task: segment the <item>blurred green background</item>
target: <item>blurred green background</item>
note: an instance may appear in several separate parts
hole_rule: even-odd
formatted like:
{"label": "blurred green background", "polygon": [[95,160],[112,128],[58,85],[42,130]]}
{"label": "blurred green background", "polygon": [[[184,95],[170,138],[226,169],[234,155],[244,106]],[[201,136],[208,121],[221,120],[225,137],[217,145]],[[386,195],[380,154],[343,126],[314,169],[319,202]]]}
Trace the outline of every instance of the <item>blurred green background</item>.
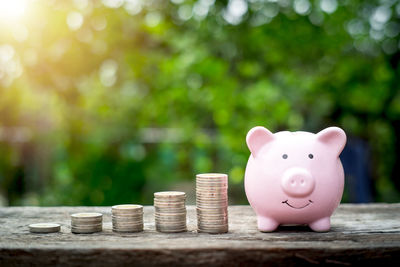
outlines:
{"label": "blurred green background", "polygon": [[233,0],[225,1],[203,0],[35,0],[0,1],[0,205],[108,205],[126,203],[152,204],[152,192],[173,189],[186,191],[189,196],[188,203],[193,203],[195,173],[222,172],[230,174],[230,204],[247,204],[243,186],[244,171],[249,154],[245,141],[247,131],[258,124],[273,130],[302,130],[317,132],[331,125],[342,127],[348,135],[350,148],[345,156],[346,181],[345,202],[400,202],[400,139],[400,0],[367,1],[347,0]]}

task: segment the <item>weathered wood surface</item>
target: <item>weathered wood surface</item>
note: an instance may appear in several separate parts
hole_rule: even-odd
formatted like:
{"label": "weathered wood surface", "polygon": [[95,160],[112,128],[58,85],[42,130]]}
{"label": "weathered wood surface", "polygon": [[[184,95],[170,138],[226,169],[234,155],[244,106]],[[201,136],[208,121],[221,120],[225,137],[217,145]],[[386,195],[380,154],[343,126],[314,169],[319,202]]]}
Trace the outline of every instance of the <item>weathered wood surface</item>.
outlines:
{"label": "weathered wood surface", "polygon": [[[122,234],[112,232],[110,207],[18,207],[0,208],[0,266],[31,265],[37,266],[54,265],[76,266],[80,265],[99,266],[105,265],[120,266],[129,265],[144,266],[167,265],[186,265],[231,266],[265,265],[282,266],[323,264],[328,265],[349,265],[382,264],[393,266],[400,266],[400,204],[382,204],[358,205],[342,204],[332,218],[332,230],[326,233],[313,233],[306,227],[280,227],[278,231],[273,233],[261,233],[256,228],[256,217],[249,206],[229,206],[229,234],[213,235],[196,232],[195,206],[188,206],[188,232],[175,234],[158,233],[154,229],[154,210],[152,206],[145,207],[145,231],[140,233]],[[104,229],[101,233],[78,235],[70,233],[70,214],[84,211],[96,211],[104,214]],[[45,234],[30,234],[27,225],[38,222],[59,222],[62,226],[61,233]]]}

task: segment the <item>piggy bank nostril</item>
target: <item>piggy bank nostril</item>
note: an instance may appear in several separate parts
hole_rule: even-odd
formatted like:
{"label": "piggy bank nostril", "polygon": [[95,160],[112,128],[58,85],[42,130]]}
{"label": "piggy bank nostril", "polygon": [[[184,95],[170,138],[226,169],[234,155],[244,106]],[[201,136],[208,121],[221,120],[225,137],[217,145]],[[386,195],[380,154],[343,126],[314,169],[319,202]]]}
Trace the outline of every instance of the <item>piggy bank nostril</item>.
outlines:
{"label": "piggy bank nostril", "polygon": [[305,182],[304,179],[301,179],[300,183],[301,183],[303,186]]}

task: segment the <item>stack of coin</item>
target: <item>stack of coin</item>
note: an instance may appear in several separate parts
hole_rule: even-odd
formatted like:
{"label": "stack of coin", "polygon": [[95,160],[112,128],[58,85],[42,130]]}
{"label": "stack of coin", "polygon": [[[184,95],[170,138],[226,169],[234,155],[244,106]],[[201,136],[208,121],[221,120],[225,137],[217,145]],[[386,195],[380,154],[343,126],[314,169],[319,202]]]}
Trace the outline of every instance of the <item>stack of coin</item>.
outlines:
{"label": "stack of coin", "polygon": [[113,231],[118,232],[138,232],[143,231],[143,206],[139,205],[129,204],[125,204],[123,205],[117,205],[112,207],[112,225]]}
{"label": "stack of coin", "polygon": [[214,233],[224,233],[228,232],[228,175],[215,173],[207,173],[205,174],[200,174],[196,175],[196,205],[198,229],[199,232]]}
{"label": "stack of coin", "polygon": [[38,223],[34,224],[30,224],[29,227],[30,232],[35,233],[52,233],[59,232],[61,227],[60,224],[52,223]]}
{"label": "stack of coin", "polygon": [[170,191],[160,192],[154,193],[155,220],[156,230],[160,232],[181,232],[186,231],[186,210],[185,203],[186,195],[184,192]]}
{"label": "stack of coin", "polygon": [[88,233],[93,233],[102,231],[102,221],[103,215],[100,213],[76,213],[71,215],[71,232],[79,234],[80,232],[81,234]]}

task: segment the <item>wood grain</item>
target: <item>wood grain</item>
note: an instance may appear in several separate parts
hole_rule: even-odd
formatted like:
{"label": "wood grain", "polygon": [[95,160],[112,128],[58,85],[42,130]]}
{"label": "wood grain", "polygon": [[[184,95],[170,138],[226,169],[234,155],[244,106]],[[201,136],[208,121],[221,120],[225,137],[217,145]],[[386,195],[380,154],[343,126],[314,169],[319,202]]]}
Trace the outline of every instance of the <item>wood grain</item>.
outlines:
{"label": "wood grain", "polygon": [[[242,266],[255,265],[292,266],[297,265],[304,266],[320,264],[336,266],[383,264],[390,266],[400,266],[400,204],[374,204],[364,205],[342,204],[332,217],[332,230],[326,233],[316,233],[303,226],[286,226],[273,233],[262,233],[257,230],[255,214],[249,206],[229,206],[229,233],[217,235],[196,232],[195,206],[188,206],[188,232],[171,234],[159,233],[154,230],[154,208],[148,205],[144,209],[145,231],[140,233],[122,234],[111,232],[111,207],[16,207],[0,208],[0,266],[17,266],[21,265],[42,266],[48,265],[71,266],[85,265],[90,266],[122,265],[149,266],[173,265],[208,266]],[[102,233],[76,235],[70,232],[70,214],[84,211],[104,213],[104,229]],[[44,234],[30,234],[27,225],[39,222],[56,222],[62,225],[60,233]]]}

